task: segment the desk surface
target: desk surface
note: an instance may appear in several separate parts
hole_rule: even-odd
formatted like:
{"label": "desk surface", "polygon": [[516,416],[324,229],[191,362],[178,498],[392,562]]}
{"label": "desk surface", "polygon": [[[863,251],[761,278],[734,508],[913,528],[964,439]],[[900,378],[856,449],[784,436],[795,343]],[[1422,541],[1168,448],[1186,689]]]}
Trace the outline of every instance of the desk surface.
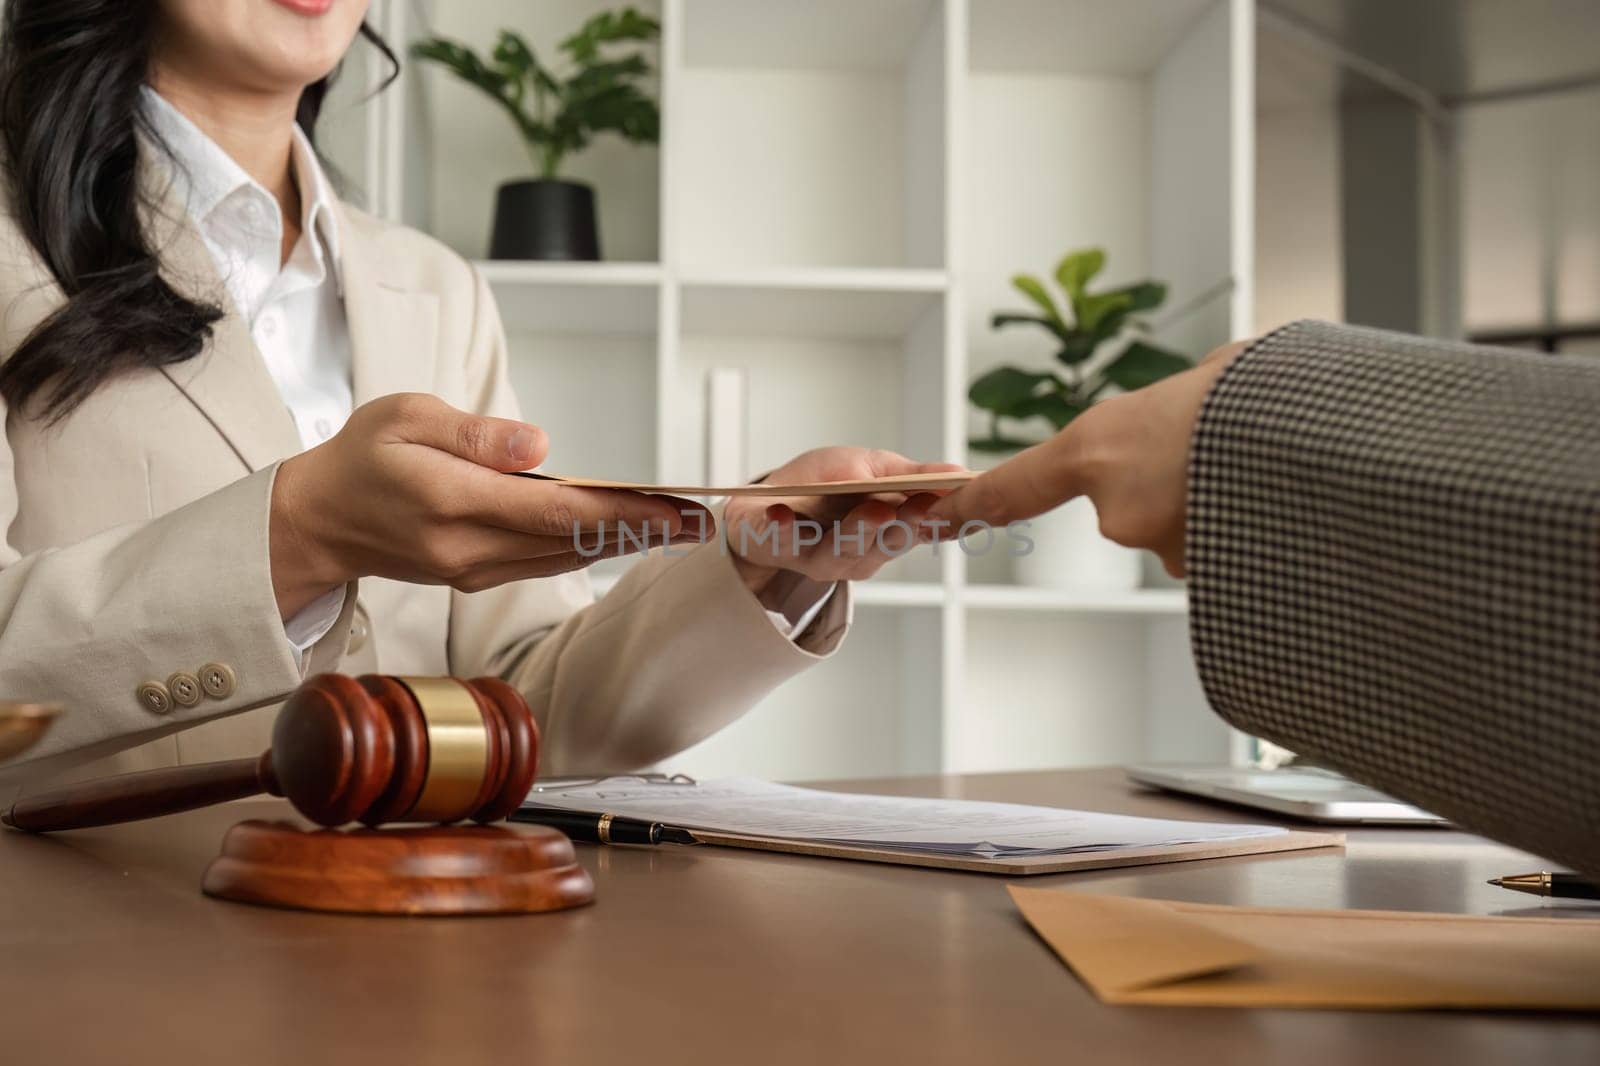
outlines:
{"label": "desk surface", "polygon": [[[812,1063],[817,1061],[975,1064],[1062,1061],[1153,1064],[1484,1063],[1600,1063],[1600,1017],[1430,1013],[1400,1014],[1115,1007],[1099,1005],[1024,925],[995,876],[703,848],[578,849],[598,888],[595,906],[553,915],[449,920],[332,917],[243,906],[203,898],[197,884],[227,825],[244,817],[281,817],[284,805],[260,800],[128,826],[36,838],[0,831],[0,1061],[19,1062],[374,1064]],[[1526,856],[1452,831],[1356,830],[1347,849],[1036,877],[1029,884],[1072,890],[1226,903],[1599,916],[1600,910],[1564,903],[1545,908],[1482,884],[1487,877],[1538,866]],[[855,790],[1046,803],[1156,816],[1243,820],[1240,813],[1134,789],[1114,770],[850,782]]]}

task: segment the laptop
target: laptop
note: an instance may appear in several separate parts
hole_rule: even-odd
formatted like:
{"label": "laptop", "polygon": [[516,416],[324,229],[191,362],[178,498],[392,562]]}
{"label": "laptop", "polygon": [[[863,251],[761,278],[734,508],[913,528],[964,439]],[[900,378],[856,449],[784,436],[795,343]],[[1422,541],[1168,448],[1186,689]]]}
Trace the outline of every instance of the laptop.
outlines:
{"label": "laptop", "polygon": [[1449,825],[1444,819],[1327,770],[1313,767],[1292,767],[1270,770],[1227,768],[1212,766],[1153,765],[1129,767],[1126,772],[1131,781],[1157,788],[1273,812],[1315,822],[1341,824],[1404,825]]}

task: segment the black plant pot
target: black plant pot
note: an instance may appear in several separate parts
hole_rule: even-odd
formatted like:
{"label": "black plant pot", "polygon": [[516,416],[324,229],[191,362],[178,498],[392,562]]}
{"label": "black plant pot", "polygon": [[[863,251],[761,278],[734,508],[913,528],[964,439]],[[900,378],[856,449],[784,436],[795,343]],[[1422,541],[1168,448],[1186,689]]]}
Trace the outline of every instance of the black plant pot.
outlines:
{"label": "black plant pot", "polygon": [[600,255],[593,189],[587,185],[559,180],[540,179],[509,182],[498,188],[489,257],[496,259],[566,260],[598,260]]}

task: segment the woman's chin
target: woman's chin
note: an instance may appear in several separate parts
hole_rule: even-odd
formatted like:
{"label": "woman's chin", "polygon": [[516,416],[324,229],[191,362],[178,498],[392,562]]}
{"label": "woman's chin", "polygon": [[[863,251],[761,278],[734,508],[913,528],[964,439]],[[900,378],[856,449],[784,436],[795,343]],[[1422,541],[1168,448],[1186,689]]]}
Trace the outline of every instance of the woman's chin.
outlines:
{"label": "woman's chin", "polygon": [[252,91],[296,91],[330,74],[350,47],[369,5],[364,0],[168,0],[161,7],[164,18],[160,64],[169,68],[168,73],[220,87],[230,85]]}
{"label": "woman's chin", "polygon": [[352,43],[333,27],[323,22],[307,22],[286,33],[274,35],[270,41],[258,41],[249,50],[233,48],[235,78],[242,79],[261,89],[298,90],[331,74],[338,66]]}

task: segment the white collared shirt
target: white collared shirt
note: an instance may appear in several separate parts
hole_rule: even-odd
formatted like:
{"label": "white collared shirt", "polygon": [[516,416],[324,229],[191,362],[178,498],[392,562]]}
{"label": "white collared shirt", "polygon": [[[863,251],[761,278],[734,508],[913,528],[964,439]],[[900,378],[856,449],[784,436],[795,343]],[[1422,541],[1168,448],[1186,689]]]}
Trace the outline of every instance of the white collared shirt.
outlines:
{"label": "white collared shirt", "polygon": [[[147,118],[174,158],[174,180],[239,314],[243,317],[307,449],[326,441],[344,425],[353,410],[351,345],[343,298],[338,229],[332,190],[307,138],[297,125],[293,130],[292,167],[301,200],[301,233],[286,262],[282,258],[283,217],[276,198],[186,116],[147,85],[143,92]],[[343,608],[343,586],[319,598],[285,622],[285,632],[298,666],[305,670],[308,649],[330,631]],[[809,626],[831,597],[834,586],[829,585],[782,612],[766,612],[780,632],[793,639]]]}
{"label": "white collared shirt", "polygon": [[292,166],[301,197],[301,235],[286,262],[280,262],[283,225],[278,201],[189,119],[151,89],[146,89],[147,116],[174,156],[177,180],[191,219],[195,223],[239,314],[247,323],[266,366],[295,423],[303,446],[309,448],[328,439],[341,428],[353,410],[350,340],[342,297],[339,240],[333,193],[309,143],[297,125],[293,131]]}
{"label": "white collared shirt", "polygon": [[[310,448],[332,437],[344,424],[353,410],[351,346],[342,296],[337,222],[332,191],[309,143],[297,125],[293,131],[292,164],[301,199],[301,233],[286,262],[282,260],[283,221],[277,199],[189,119],[149,87],[144,88],[146,117],[173,156],[175,183],[239,314],[246,321],[262,358],[296,426],[303,447]],[[343,586],[317,599],[285,622],[285,632],[297,664],[304,670],[307,650],[333,628],[344,605]]]}

